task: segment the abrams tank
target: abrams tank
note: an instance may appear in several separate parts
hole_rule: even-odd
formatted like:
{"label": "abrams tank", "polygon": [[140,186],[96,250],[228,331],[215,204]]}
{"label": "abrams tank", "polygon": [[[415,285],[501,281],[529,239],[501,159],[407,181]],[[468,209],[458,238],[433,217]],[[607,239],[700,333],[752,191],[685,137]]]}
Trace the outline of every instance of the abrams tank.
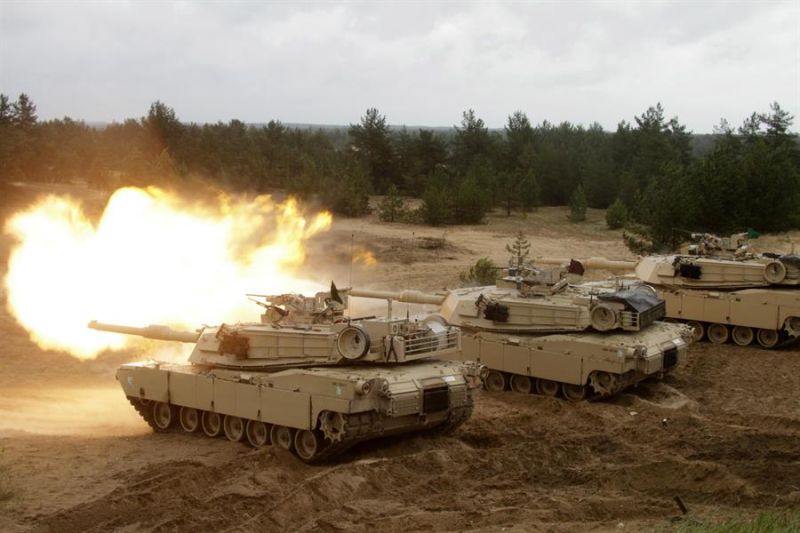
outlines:
{"label": "abrams tank", "polygon": [[[800,256],[792,254],[751,254],[736,236],[713,241],[736,242],[740,244],[735,251],[724,247],[689,246],[690,255],[656,255],[643,258],[637,262],[612,261],[596,258],[579,261],[584,268],[594,268],[618,272],[623,271],[634,272],[634,277],[620,278],[614,285],[618,287],[634,287],[640,284],[649,284],[666,303],[666,318],[687,323],[693,328],[695,341],[707,339],[713,343],[722,344],[730,341],[743,346],[755,343],[769,349],[795,342],[800,338]],[[541,258],[536,261],[542,264],[567,264],[570,260],[551,258]]]}
{"label": "abrams tank", "polygon": [[[433,295],[414,291],[392,292],[353,289],[350,295],[439,306],[438,313],[432,315],[443,323],[460,327],[462,331],[462,351],[449,354],[451,358],[482,363],[489,369],[484,378],[484,387],[491,391],[513,390],[524,393],[535,392],[550,396],[562,395],[572,401],[610,396],[650,376],[661,375],[677,366],[685,355],[692,333],[686,326],[657,322],[664,314],[664,303],[647,289],[613,290],[570,285],[566,279],[537,271],[535,276],[511,275],[501,279],[493,286],[457,289]],[[541,283],[543,275],[556,283]]]}
{"label": "abrams tank", "polygon": [[148,362],[121,365],[116,377],[130,402],[153,429],[160,432],[179,428],[188,433],[201,432],[210,437],[223,435],[232,441],[244,441],[256,448],[271,444],[292,452],[304,462],[315,463],[335,457],[357,442],[381,436],[421,430],[451,432],[470,417],[472,410],[472,389],[480,385],[480,366],[435,358],[451,356],[460,351],[460,331],[435,320],[431,322],[386,318],[345,319],[343,302],[334,289],[331,293],[318,293],[314,298],[299,295],[259,296],[257,302],[265,308],[260,322],[204,327],[196,331],[177,331],[164,326],[136,327],[90,322],[91,329],[195,344],[187,364]]}

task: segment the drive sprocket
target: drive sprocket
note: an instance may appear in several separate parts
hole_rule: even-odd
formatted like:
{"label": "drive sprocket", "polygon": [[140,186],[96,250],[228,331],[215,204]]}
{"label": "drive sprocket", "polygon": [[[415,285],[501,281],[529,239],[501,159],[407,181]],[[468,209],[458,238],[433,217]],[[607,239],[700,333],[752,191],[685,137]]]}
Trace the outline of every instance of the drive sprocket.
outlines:
{"label": "drive sprocket", "polygon": [[320,414],[320,423],[321,429],[326,439],[333,443],[340,442],[344,437],[347,426],[347,419],[343,413],[328,411],[326,411]]}

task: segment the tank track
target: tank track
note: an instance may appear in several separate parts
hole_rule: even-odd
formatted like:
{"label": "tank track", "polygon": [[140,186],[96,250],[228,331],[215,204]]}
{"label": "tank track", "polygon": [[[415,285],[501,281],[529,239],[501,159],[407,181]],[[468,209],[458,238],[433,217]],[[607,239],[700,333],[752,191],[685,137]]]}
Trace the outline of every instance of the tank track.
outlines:
{"label": "tank track", "polygon": [[340,441],[328,443],[314,458],[306,462],[309,464],[316,464],[330,461],[341,455],[360,442],[382,435],[382,426],[375,413],[361,413],[347,416],[347,428]]}
{"label": "tank track", "polygon": [[[303,461],[309,464],[316,464],[330,461],[343,454],[358,443],[385,435],[384,428],[379,415],[374,412],[347,415],[347,430],[338,442],[328,442],[312,459]],[[469,419],[472,415],[473,405],[453,408],[447,421],[429,430],[431,434],[440,435],[449,435]],[[176,426],[166,430],[157,427],[154,421],[152,411],[153,401],[132,397],[128,397],[129,402],[149,426],[156,432],[177,431]],[[175,405],[171,405],[173,411],[177,410]]]}
{"label": "tank track", "polygon": [[431,429],[430,432],[433,435],[439,435],[443,436],[452,434],[472,416],[473,408],[473,404],[452,409],[448,420],[444,423]]}
{"label": "tank track", "polygon": [[350,441],[343,441],[329,444],[314,457],[310,460],[304,462],[308,464],[317,464],[330,461],[343,454],[356,444],[358,440],[354,440]]}
{"label": "tank track", "polygon": [[[630,387],[636,385],[643,380],[665,374],[672,369],[668,369],[659,374],[654,374],[649,376],[645,376],[639,379],[635,379],[632,374],[626,375],[614,375],[615,380],[608,390],[604,390],[591,379],[584,387],[584,395],[579,398],[571,398],[565,395],[563,389],[565,385],[570,385],[561,382],[551,381],[557,388],[554,394],[549,394],[540,391],[537,387],[537,378],[530,376],[524,376],[532,380],[532,386],[529,394],[533,394],[539,396],[546,396],[573,402],[591,402],[603,400],[613,397]],[[484,379],[483,386],[484,390],[491,392],[516,392],[512,387],[510,383],[511,379],[515,374],[496,370],[489,371],[502,374],[504,378],[504,387],[502,391],[489,389]]]}
{"label": "tank track", "polygon": [[[727,344],[738,345],[733,336],[733,326],[727,324],[703,321],[699,321],[680,319],[670,319],[673,321],[689,325],[696,323],[700,324],[702,328],[702,332],[699,337],[694,339],[697,342],[708,342],[712,344],[716,344],[723,345]],[[742,346],[750,345],[765,350],[772,350],[782,348],[800,342],[800,336],[793,335],[785,329],[768,330],[778,336],[775,345],[768,345],[762,344],[758,337],[758,328],[752,327],[748,327],[753,336],[752,340]],[[716,342],[709,337],[708,332],[711,326],[725,327],[727,334],[725,338],[722,342]]]}
{"label": "tank track", "polygon": [[152,414],[152,401],[135,398],[128,396],[127,398],[129,402],[152,429],[156,432],[164,432],[155,425]]}

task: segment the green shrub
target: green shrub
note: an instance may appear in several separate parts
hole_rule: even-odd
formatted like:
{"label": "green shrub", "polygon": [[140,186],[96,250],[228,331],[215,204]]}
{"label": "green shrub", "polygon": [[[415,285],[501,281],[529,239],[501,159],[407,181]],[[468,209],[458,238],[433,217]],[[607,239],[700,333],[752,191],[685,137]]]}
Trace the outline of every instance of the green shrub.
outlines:
{"label": "green shrub", "polygon": [[737,520],[714,524],[705,524],[696,522],[682,526],[677,530],[680,533],[800,533],[800,511],[782,512],[770,511],[761,513],[751,520]]}
{"label": "green shrub", "polygon": [[337,214],[353,217],[363,216],[369,212],[368,196],[370,188],[369,178],[359,165],[349,164],[342,167],[338,176],[327,178],[321,197],[327,207]]}
{"label": "green shrub", "polygon": [[423,203],[421,209],[422,220],[427,224],[437,226],[448,223],[451,217],[450,214],[449,198],[445,188],[437,185],[429,185],[426,189],[423,195]]}
{"label": "green shrub", "polygon": [[628,211],[625,205],[620,198],[617,198],[608,209],[606,213],[606,223],[610,229],[618,229],[624,227],[628,220]]}
{"label": "green shrub", "polygon": [[477,260],[476,263],[465,272],[461,272],[459,276],[463,286],[476,286],[490,285],[495,282],[498,268],[493,261],[486,256]]}
{"label": "green shrub", "polygon": [[377,209],[379,218],[385,222],[393,222],[404,221],[407,209],[406,209],[404,200],[400,197],[396,186],[392,184],[389,189],[387,194],[384,199],[380,202]]}
{"label": "green shrub", "polygon": [[579,184],[572,194],[569,202],[570,212],[569,219],[573,222],[580,222],[586,220],[587,200],[582,186]]}

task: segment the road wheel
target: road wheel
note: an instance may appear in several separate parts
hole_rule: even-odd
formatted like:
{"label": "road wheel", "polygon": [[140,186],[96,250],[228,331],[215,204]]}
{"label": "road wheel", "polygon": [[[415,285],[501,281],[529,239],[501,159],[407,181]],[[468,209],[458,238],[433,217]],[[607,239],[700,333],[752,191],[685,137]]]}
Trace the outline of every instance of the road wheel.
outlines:
{"label": "road wheel", "polygon": [[273,445],[276,445],[285,450],[292,451],[294,443],[293,442],[294,434],[295,430],[284,426],[272,425],[270,432],[270,439]]}
{"label": "road wheel", "polygon": [[751,344],[754,339],[755,335],[753,329],[749,327],[740,326],[736,326],[732,329],[732,333],[731,335],[733,340],[737,345],[744,346]]}
{"label": "road wheel", "polygon": [[543,379],[539,379],[537,382],[537,389],[538,393],[547,396],[553,397],[557,396],[559,389],[559,383],[554,381]]}
{"label": "road wheel", "polygon": [[759,329],[757,333],[757,338],[758,342],[762,347],[767,348],[774,348],[778,344],[779,338],[778,332],[774,330],[763,329]]}
{"label": "road wheel", "polygon": [[222,432],[222,418],[218,413],[207,411],[201,415],[201,426],[204,433],[210,437],[218,437]]}
{"label": "road wheel", "polygon": [[253,420],[248,420],[246,426],[246,433],[247,441],[253,448],[259,448],[270,443],[269,440],[269,428],[264,422]]}
{"label": "road wheel", "polygon": [[577,402],[582,400],[586,398],[587,394],[587,387],[584,385],[578,385],[563,383],[561,387],[564,397],[568,400],[573,402]]}
{"label": "road wheel", "polygon": [[318,456],[323,447],[323,439],[318,431],[312,430],[298,430],[294,436],[294,453],[303,461],[309,463],[314,461]]}
{"label": "road wheel", "polygon": [[229,416],[225,416],[223,424],[225,436],[232,442],[238,442],[243,439],[245,431],[245,423],[241,418],[227,415]]}
{"label": "road wheel", "polygon": [[510,384],[513,391],[524,394],[529,394],[532,390],[532,383],[531,379],[527,376],[517,375],[516,374],[511,376]]}
{"label": "road wheel", "polygon": [[728,341],[729,336],[729,332],[727,326],[723,324],[715,324],[717,323],[709,325],[707,334],[708,338],[712,343],[717,344],[723,344]]}
{"label": "road wheel", "polygon": [[506,387],[506,378],[502,372],[492,370],[488,372],[484,382],[486,390],[492,392],[502,392]]}
{"label": "road wheel", "polygon": [[152,412],[153,422],[157,431],[167,431],[173,424],[175,420],[173,407],[167,403],[159,402],[154,402],[152,406]]}
{"label": "road wheel", "polygon": [[179,416],[180,424],[184,431],[191,433],[196,432],[200,426],[200,415],[196,409],[183,406],[180,409]]}
{"label": "road wheel", "polygon": [[705,328],[702,322],[695,321],[690,321],[686,323],[693,329],[693,339],[695,342],[699,342],[703,339],[705,332]]}

